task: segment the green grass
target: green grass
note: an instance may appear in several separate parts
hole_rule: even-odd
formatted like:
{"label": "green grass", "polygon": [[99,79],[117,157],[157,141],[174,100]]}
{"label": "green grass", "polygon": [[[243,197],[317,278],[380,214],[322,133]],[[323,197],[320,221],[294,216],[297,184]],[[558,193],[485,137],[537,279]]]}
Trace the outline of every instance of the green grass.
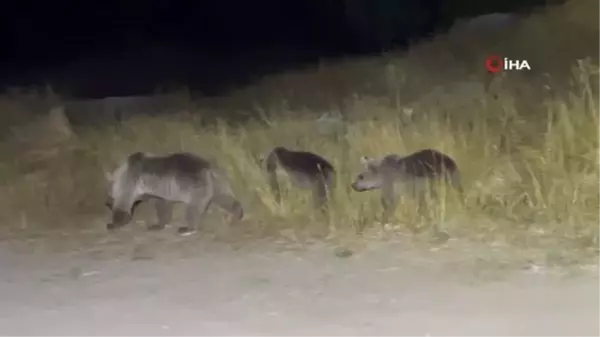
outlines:
{"label": "green grass", "polygon": [[[129,120],[118,126],[82,130],[77,136],[56,139],[37,131],[34,144],[24,149],[19,142],[6,140],[0,151],[4,163],[1,167],[0,218],[3,230],[63,228],[86,228],[92,220],[107,216],[103,203],[106,191],[103,170],[111,170],[133,150],[160,153],[183,150],[198,153],[216,162],[226,171],[249,216],[246,225],[259,229],[263,233],[275,233],[288,228],[308,231],[319,237],[382,228],[377,220],[382,212],[378,192],[358,193],[351,191],[349,185],[362,168],[358,159],[363,155],[406,154],[424,148],[435,148],[455,158],[462,172],[467,204],[463,208],[452,193],[441,193],[445,198],[432,206],[429,220],[423,221],[414,214],[415,202],[409,199],[401,200],[392,227],[397,231],[415,234],[428,233],[437,228],[455,237],[493,242],[500,241],[523,247],[542,246],[597,252],[599,231],[598,104],[596,61],[570,61],[572,83],[558,95],[552,96],[520,89],[531,87],[531,82],[497,78],[494,92],[461,89],[457,85],[434,90],[424,84],[415,67],[409,68],[416,52],[402,58],[392,59],[386,68],[380,68],[381,59],[374,60],[371,66],[374,80],[385,74],[386,89],[383,95],[349,95],[343,97],[343,127],[320,133],[315,117],[325,110],[304,114],[298,104],[282,104],[283,90],[268,82],[231,95],[231,101],[246,102],[246,110],[263,112],[245,124],[233,126],[222,119],[213,124],[201,123],[202,109],[168,117],[142,117]],[[339,172],[330,218],[324,219],[313,214],[309,192],[294,190],[285,179],[281,179],[285,190],[283,204],[276,205],[256,159],[277,145],[316,152],[330,159]],[[476,88],[481,82],[475,74],[480,70],[475,65],[457,74],[439,74],[447,81],[467,82]],[[411,83],[422,85],[422,96],[409,101],[403,90],[415,87]],[[271,100],[260,104],[248,99],[249,93],[268,93],[272,90]],[[317,79],[332,75],[324,69],[305,76]],[[21,126],[16,131],[20,135],[32,126]],[[295,84],[300,88],[307,83],[299,79]],[[356,63],[362,74],[366,68]]]}

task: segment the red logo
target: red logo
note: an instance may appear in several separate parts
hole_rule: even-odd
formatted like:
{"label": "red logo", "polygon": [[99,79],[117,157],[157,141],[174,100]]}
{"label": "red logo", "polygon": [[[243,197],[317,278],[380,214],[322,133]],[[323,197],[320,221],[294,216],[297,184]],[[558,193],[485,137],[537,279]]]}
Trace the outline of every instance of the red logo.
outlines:
{"label": "red logo", "polygon": [[503,61],[502,57],[495,55],[491,55],[486,58],[485,63],[486,70],[491,73],[495,73],[503,69]]}

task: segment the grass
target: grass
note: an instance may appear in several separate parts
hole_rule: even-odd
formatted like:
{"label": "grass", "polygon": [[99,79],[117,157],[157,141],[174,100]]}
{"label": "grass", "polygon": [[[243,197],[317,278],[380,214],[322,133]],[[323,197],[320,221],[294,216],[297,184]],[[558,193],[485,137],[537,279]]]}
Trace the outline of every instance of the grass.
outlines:
{"label": "grass", "polygon": [[[225,118],[209,123],[199,117],[213,112],[201,108],[168,117],[136,117],[116,126],[87,128],[74,135],[55,131],[61,123],[60,116],[40,116],[39,121],[17,126],[0,148],[1,166],[0,218],[4,232],[27,229],[84,228],[94,219],[107,216],[103,204],[106,188],[102,170],[110,170],[133,150],[160,153],[185,150],[200,154],[216,162],[226,171],[249,216],[247,225],[266,233],[276,233],[290,228],[320,236],[362,232],[366,228],[384,228],[377,220],[382,213],[378,193],[355,193],[348,187],[361,168],[359,158],[363,155],[406,154],[427,147],[440,150],[455,158],[462,171],[467,203],[463,208],[450,190],[431,210],[430,220],[424,221],[416,217],[414,200],[405,199],[400,202],[392,228],[396,231],[414,234],[431,233],[434,228],[444,230],[454,237],[490,242],[500,241],[522,247],[540,246],[591,252],[597,256],[599,241],[598,99],[597,86],[598,79],[597,56],[592,61],[564,59],[570,66],[570,84],[556,95],[527,90],[535,83],[520,77],[494,79],[493,91],[478,90],[482,82],[476,66],[442,74],[430,81],[442,78],[451,86],[428,86],[421,77],[416,58],[442,42],[438,39],[403,56],[392,58],[384,68],[380,66],[382,59],[375,59],[369,68],[357,61],[354,69],[363,75],[370,68],[374,81],[384,78],[383,94],[339,94],[340,119],[334,119],[327,131],[316,118],[321,112],[337,113],[336,109],[310,108],[310,100],[291,93],[287,101],[281,83],[297,88],[307,86],[305,79],[341,76],[339,71],[320,70],[295,81],[283,74],[280,82],[270,79],[255,87],[231,94],[230,101],[244,102],[256,117],[241,125],[228,123]],[[330,159],[339,172],[330,218],[322,219],[312,213],[309,193],[291,189],[287,180],[281,178],[285,191],[283,204],[276,205],[256,160],[276,144],[316,152]],[[14,99],[5,97],[0,102],[3,111],[15,111]],[[273,98],[258,103],[247,99],[258,92]],[[410,100],[407,93],[415,93],[415,83],[427,93]]]}

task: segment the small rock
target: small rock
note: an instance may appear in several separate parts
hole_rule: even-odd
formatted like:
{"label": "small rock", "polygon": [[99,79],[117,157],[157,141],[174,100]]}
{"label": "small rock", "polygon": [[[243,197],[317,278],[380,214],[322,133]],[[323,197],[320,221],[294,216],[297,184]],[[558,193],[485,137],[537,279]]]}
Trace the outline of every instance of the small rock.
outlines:
{"label": "small rock", "polygon": [[137,245],[133,250],[131,258],[135,261],[136,260],[151,260],[155,258],[153,251],[148,247],[144,245]]}
{"label": "small rock", "polygon": [[344,258],[349,257],[353,255],[353,251],[348,248],[344,247],[339,247],[334,250],[335,257],[336,256],[342,258]]}
{"label": "small rock", "polygon": [[433,239],[433,243],[439,244],[443,244],[449,241],[450,237],[451,238],[449,234],[443,231],[440,231],[435,234]]}

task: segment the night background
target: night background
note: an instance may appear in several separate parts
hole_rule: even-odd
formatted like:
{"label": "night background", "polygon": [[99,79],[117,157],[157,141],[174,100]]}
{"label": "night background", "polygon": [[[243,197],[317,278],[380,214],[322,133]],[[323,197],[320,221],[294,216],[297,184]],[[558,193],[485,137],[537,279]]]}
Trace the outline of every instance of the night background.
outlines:
{"label": "night background", "polygon": [[526,13],[536,6],[549,3],[543,0],[511,1],[441,0],[383,0],[255,1],[116,1],[85,2],[75,1],[24,1],[5,4],[0,14],[0,36],[3,43],[1,56],[2,66],[2,87],[51,84],[55,90],[77,97],[96,97],[129,95],[149,93],[158,86],[173,83],[182,84],[208,95],[215,94],[230,87],[251,82],[263,75],[316,62],[320,59],[375,54],[385,50],[398,49],[448,29],[456,19],[496,12]]}

